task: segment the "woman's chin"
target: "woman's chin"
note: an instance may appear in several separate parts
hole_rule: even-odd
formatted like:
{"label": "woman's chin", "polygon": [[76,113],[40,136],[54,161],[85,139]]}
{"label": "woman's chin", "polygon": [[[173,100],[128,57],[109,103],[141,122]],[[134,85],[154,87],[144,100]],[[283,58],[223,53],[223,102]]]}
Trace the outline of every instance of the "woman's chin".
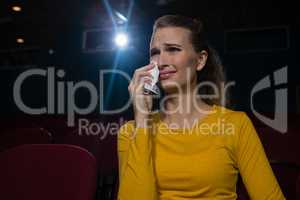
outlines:
{"label": "woman's chin", "polygon": [[168,81],[161,81],[161,88],[163,89],[165,93],[171,93],[178,92],[180,89],[179,90],[180,86],[178,85],[179,84],[174,82]]}

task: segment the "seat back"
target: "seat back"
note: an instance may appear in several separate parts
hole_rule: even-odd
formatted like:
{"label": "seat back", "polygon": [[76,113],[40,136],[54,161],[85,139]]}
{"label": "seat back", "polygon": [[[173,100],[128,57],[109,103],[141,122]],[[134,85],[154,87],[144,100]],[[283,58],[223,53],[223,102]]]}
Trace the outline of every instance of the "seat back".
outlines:
{"label": "seat back", "polygon": [[1,199],[19,200],[21,199],[42,200],[64,200],[68,199],[77,200],[92,200],[95,196],[97,177],[97,169],[95,157],[84,149],[77,146],[69,145],[47,144],[28,144],[6,150],[0,153],[0,195]]}

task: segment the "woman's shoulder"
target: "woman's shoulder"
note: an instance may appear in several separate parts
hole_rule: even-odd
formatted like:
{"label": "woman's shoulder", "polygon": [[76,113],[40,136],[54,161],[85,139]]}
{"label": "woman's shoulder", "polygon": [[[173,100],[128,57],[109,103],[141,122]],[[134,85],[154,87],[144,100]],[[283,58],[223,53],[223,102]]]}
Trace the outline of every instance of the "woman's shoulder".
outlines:
{"label": "woman's shoulder", "polygon": [[[249,134],[254,135],[252,134],[256,132],[252,121],[246,112],[238,110],[226,108],[221,106],[217,106],[217,116],[218,116],[214,122],[218,122],[218,124],[221,124],[221,127],[225,127],[227,132],[230,132],[229,136],[230,135],[234,135],[237,137],[232,137],[230,138],[235,138],[239,140],[239,138],[241,138],[246,135],[244,134]],[[248,138],[248,135],[247,137],[244,138]]]}
{"label": "woman's shoulder", "polygon": [[[135,120],[130,120],[128,121],[121,126],[119,130],[119,135],[127,137],[131,137],[130,136],[135,129]],[[151,112],[150,114],[149,121],[150,119],[153,123],[157,123],[159,119],[159,112],[157,111],[153,112]]]}
{"label": "woman's shoulder", "polygon": [[217,116],[217,117],[222,118],[220,119],[227,122],[231,122],[237,124],[250,123],[251,121],[249,117],[245,111],[242,111],[231,108],[228,108],[224,106],[216,105],[215,108]]}
{"label": "woman's shoulder", "polygon": [[[129,132],[134,130],[135,128],[135,120],[130,120],[128,121],[121,126],[119,130],[123,132]],[[158,119],[159,121],[159,115],[160,115],[159,111],[154,111],[156,112],[151,112],[150,115],[149,120],[153,121],[155,123]]]}
{"label": "woman's shoulder", "polygon": [[131,121],[128,121],[120,127],[117,135],[118,151],[126,151],[128,148],[130,143],[130,139],[134,130],[134,120],[129,120]]}
{"label": "woman's shoulder", "polygon": [[131,134],[133,130],[134,132],[135,122],[134,120],[129,120],[131,121],[128,121],[121,126],[119,130],[118,135],[120,137],[128,137],[130,136],[130,132]]}

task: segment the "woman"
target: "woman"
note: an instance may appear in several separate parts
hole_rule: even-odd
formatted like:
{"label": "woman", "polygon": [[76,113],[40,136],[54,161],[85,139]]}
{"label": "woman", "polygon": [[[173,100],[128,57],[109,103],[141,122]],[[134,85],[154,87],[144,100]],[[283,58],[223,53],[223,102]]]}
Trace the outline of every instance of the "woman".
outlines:
{"label": "woman", "polygon": [[[151,112],[153,97],[144,93],[143,86],[145,82],[151,82],[150,70],[155,66],[151,64],[137,69],[128,88],[133,101],[135,120],[127,123],[120,129],[118,136],[119,178],[119,185],[118,200],[151,200],[216,199],[236,199],[236,184],[239,172],[251,199],[285,199],[275,178],[264,151],[263,147],[251,122],[245,113],[231,110],[221,106],[222,96],[218,95],[216,89],[221,89],[224,78],[221,65],[214,51],[207,45],[200,21],[177,15],[166,15],[156,20],[150,46],[150,60],[158,63],[160,73],[159,80],[161,87],[166,95],[159,112]],[[201,96],[197,95],[199,90]],[[204,97],[215,97],[214,99]]]}

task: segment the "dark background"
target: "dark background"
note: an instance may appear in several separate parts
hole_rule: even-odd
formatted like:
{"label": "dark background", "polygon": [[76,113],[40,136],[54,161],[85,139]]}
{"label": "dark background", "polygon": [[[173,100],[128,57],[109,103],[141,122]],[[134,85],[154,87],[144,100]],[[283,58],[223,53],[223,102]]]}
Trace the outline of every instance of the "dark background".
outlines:
{"label": "dark background", "polygon": [[[128,100],[128,82],[120,76],[106,77],[103,84],[99,84],[99,72],[105,69],[119,69],[132,76],[134,70],[149,63],[148,49],[153,24],[156,18],[165,14],[180,14],[200,18],[204,23],[210,43],[218,52],[226,69],[228,81],[234,81],[235,85],[231,91],[231,103],[230,108],[247,112],[253,121],[279,183],[287,199],[300,199],[299,152],[300,81],[299,74],[299,8],[290,1],[250,0],[203,1],[179,0],[109,0],[44,0],[16,1],[0,0],[0,151],[23,144],[73,144],[84,148],[93,154],[97,162],[98,178],[96,199],[112,199],[116,191],[118,167],[116,130],[102,139],[103,131],[96,134],[87,133],[79,134],[80,129],[77,122],[73,128],[66,125],[66,115],[57,113],[57,100],[55,100],[55,114],[32,115],[24,113],[16,106],[13,97],[14,82],[20,74],[30,69],[45,69],[54,67],[55,71],[64,70],[65,74],[63,78],[56,77],[55,88],[58,83],[89,81],[97,88],[99,97],[100,89],[104,89],[103,102],[98,102],[97,109],[86,115],[77,115],[76,119],[89,119],[90,124],[106,125],[116,121],[121,125],[120,118],[124,120],[132,119],[132,107],[112,117],[99,112],[99,105],[103,103],[105,109],[114,109],[122,107]],[[270,118],[274,118],[275,90],[288,88],[288,132],[282,134],[259,121],[250,109],[250,93],[255,84],[268,75],[271,79],[271,88],[258,92],[254,99],[255,110]],[[47,77],[32,76],[22,84],[22,98],[26,105],[35,108],[47,106]],[[113,11],[117,11],[128,17],[127,29],[130,35],[130,49],[119,51],[114,48],[112,41],[114,33],[114,22],[121,26]],[[273,72],[288,65],[288,83],[274,87]],[[79,89],[74,97],[77,107],[85,108],[89,104],[90,98],[87,89]],[[14,12],[11,6],[21,6],[22,12]],[[242,198],[246,191],[237,193],[240,200],[250,199]],[[17,38],[22,38],[24,43],[17,43]]]}
{"label": "dark background", "polygon": [[[63,69],[66,73],[65,77],[56,81],[71,81],[76,82],[84,80],[89,81],[95,85],[99,92],[99,87],[103,87],[107,101],[105,105],[107,109],[121,107],[128,99],[127,82],[119,77],[107,78],[103,86],[99,86],[99,70],[104,69],[120,69],[132,75],[135,69],[148,63],[148,49],[153,23],[156,18],[164,14],[181,14],[202,19],[206,28],[210,42],[217,50],[221,57],[227,73],[228,81],[235,81],[236,85],[231,90],[231,108],[250,112],[250,92],[253,86],[262,78],[273,73],[277,69],[288,66],[288,84],[283,87],[288,87],[288,108],[290,113],[299,112],[299,95],[297,99],[297,86],[299,91],[298,67],[300,66],[297,58],[299,39],[299,16],[295,5],[288,1],[253,0],[203,1],[176,0],[138,1],[120,0],[107,1],[111,10],[116,10],[126,15],[132,2],[132,8],[128,25],[128,31],[131,35],[132,48],[125,51],[109,50],[109,44],[104,44],[104,50],[83,48],[84,32],[94,29],[102,30],[88,38],[90,47],[93,47],[93,40],[103,42],[111,39],[112,32],[105,31],[113,28],[113,22],[104,1],[89,0],[85,1],[74,0],[10,1],[0,1],[0,25],[1,29],[0,46],[1,116],[14,116],[22,113],[15,104],[13,98],[13,85],[18,75],[30,68],[41,68],[45,69],[49,66],[55,66],[56,70]],[[28,79],[22,89],[22,96],[26,104],[32,107],[46,106],[46,77]],[[255,98],[255,107],[262,112],[274,112],[274,90],[270,89],[257,94]],[[88,92],[81,88],[76,95],[76,104],[80,107],[86,107],[89,102]],[[15,12],[10,8],[15,5],[22,6],[22,12]],[[23,38],[25,42],[21,45],[16,42],[17,37]],[[98,108],[93,114],[100,114]],[[127,110],[130,116],[131,109]]]}

